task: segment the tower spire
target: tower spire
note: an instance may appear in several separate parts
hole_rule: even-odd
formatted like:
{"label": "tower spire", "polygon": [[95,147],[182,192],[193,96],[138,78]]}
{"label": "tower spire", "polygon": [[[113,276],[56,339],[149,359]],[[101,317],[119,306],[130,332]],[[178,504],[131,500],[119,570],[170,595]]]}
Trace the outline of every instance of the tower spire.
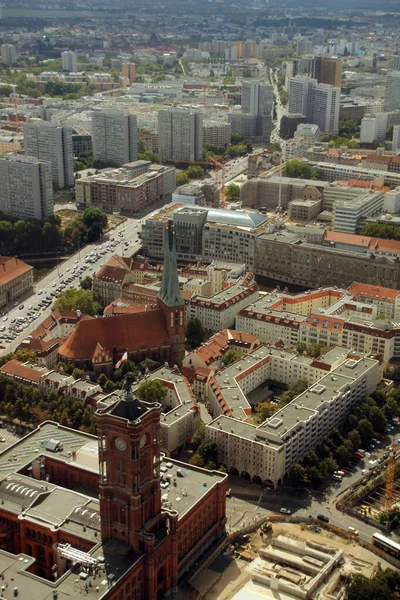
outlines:
{"label": "tower spire", "polygon": [[176,254],[176,246],[175,231],[172,220],[168,220],[166,227],[164,242],[164,266],[160,290],[158,294],[158,298],[165,306],[170,307],[181,306],[184,304],[180,292]]}

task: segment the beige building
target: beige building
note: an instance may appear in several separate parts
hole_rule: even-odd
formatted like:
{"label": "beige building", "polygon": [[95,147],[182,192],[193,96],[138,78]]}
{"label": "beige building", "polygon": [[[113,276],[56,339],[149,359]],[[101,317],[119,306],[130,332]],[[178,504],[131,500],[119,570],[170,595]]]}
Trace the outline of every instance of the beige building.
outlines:
{"label": "beige building", "polygon": [[203,145],[208,144],[217,146],[221,147],[229,145],[231,142],[231,124],[227,122],[213,121],[204,121],[202,128],[203,141]]}
{"label": "beige building", "polygon": [[[262,346],[208,380],[208,402],[215,419],[206,426],[206,438],[215,442],[218,448],[218,461],[224,465],[229,472],[255,482],[274,487],[280,486],[295,464],[301,461],[307,453],[327,438],[331,431],[342,424],[350,410],[375,389],[382,377],[382,371],[379,361],[367,358],[349,359],[345,348],[334,348],[318,361]],[[310,384],[308,389],[258,427],[248,423],[252,411],[251,396],[268,379],[288,384],[306,377]]]}
{"label": "beige building", "polygon": [[15,257],[4,256],[0,256],[0,309],[24,295],[33,293],[33,272],[34,268],[26,263]]}

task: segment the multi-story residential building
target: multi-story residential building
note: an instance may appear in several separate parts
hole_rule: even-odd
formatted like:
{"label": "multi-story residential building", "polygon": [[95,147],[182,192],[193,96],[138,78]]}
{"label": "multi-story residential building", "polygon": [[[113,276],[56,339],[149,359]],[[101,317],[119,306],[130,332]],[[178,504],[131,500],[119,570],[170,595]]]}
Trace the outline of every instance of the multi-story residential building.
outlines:
{"label": "multi-story residential building", "polygon": [[138,160],[137,134],[137,119],[136,115],[110,111],[92,111],[92,120],[93,152],[94,162],[107,166],[118,166]]}
{"label": "multi-story residential building", "polygon": [[65,51],[61,53],[62,63],[62,67],[63,71],[72,72],[70,73],[75,73],[78,71],[77,66],[77,56],[75,52],[71,51]]}
{"label": "multi-story residential building", "polygon": [[387,77],[385,96],[385,111],[391,111],[400,108],[400,71],[393,70],[395,71],[389,71]]}
{"label": "multi-story residential building", "polygon": [[138,133],[138,138],[142,139],[146,150],[152,151],[156,154],[158,154],[158,132],[149,129],[139,128]]}
{"label": "multi-story residential building", "polygon": [[6,43],[7,44],[2,44],[0,47],[1,61],[3,65],[9,66],[13,65],[16,61],[16,49],[14,45]]}
{"label": "multi-story residential building", "polygon": [[367,144],[372,144],[376,142],[384,141],[386,137],[387,121],[387,113],[380,113],[375,115],[367,115],[363,118],[361,122],[360,135],[360,142]]}
{"label": "multi-story residential building", "polygon": [[394,125],[393,129],[392,144],[392,151],[397,152],[400,148],[400,125]]}
{"label": "multi-story residential building", "polygon": [[94,274],[93,281],[93,290],[99,297],[105,306],[117,299],[122,297],[123,289],[124,285],[135,282],[136,278],[132,271],[132,263],[131,259],[114,255]]}
{"label": "multi-story residential building", "polygon": [[25,294],[33,292],[33,272],[34,268],[16,257],[0,256],[0,308],[1,308],[16,300]]}
{"label": "multi-story residential building", "polygon": [[81,209],[90,206],[96,206],[107,212],[121,212],[125,214],[141,213],[161,203],[170,202],[172,198],[172,193],[176,187],[176,175],[175,168],[162,165],[153,165],[147,161],[136,161],[136,162],[124,165],[120,168],[101,173],[76,181],[75,193],[77,206]]}
{"label": "multi-story residential building", "polygon": [[353,349],[356,353],[378,355],[389,369],[393,360],[396,364],[400,355],[400,327],[396,320],[400,315],[400,295],[397,290],[354,282],[347,290],[338,288],[322,288],[317,291],[292,295],[276,292],[261,298],[252,305],[241,310],[236,319],[236,328],[259,337],[263,343],[274,343],[278,338],[287,348],[293,348],[298,341],[310,344],[318,343],[329,347],[338,345]]}
{"label": "multi-story residential building", "polygon": [[341,89],[342,75],[342,68],[343,62],[341,58],[330,56],[321,56],[321,68],[319,80],[320,83],[324,83]]}
{"label": "multi-story residential building", "polygon": [[360,230],[367,217],[373,217],[382,213],[384,202],[384,192],[375,190],[368,190],[355,198],[344,200],[337,200],[333,207],[333,219],[332,224],[334,231],[353,234]]}
{"label": "multi-story residential building", "polygon": [[215,332],[232,327],[234,325],[236,316],[241,309],[255,301],[259,296],[259,290],[252,273],[247,273],[245,276],[241,277],[223,290],[211,297],[199,296],[195,296],[190,300],[187,311],[188,317],[198,317],[207,331]]}
{"label": "multi-story residential building", "polygon": [[340,103],[340,89],[328,84],[318,83],[316,79],[312,79],[308,77],[298,76],[289,79],[288,85],[289,99],[289,113],[299,113],[307,116],[307,122],[318,125],[322,132],[330,132],[334,133],[338,131],[338,127]]}
{"label": "multi-story residential building", "polygon": [[[206,439],[216,442],[218,449],[218,459],[230,473],[241,476],[251,481],[274,487],[281,485],[293,466],[302,460],[306,454],[326,439],[331,431],[343,423],[349,411],[375,389],[382,377],[382,369],[377,359],[349,357],[345,349],[338,347],[326,353],[319,361],[261,346],[252,353],[210,378],[207,383],[208,393],[208,403],[215,418],[206,427]],[[301,377],[309,381],[309,388],[259,426],[250,425],[249,418],[252,413],[252,392],[268,379],[288,384],[298,381]]]}
{"label": "multi-story residential building", "polygon": [[48,162],[51,166],[52,179],[56,186],[61,189],[74,186],[73,153],[72,128],[57,125],[57,124],[41,120],[28,122],[24,126],[24,141],[25,155],[35,157],[41,161]]}
{"label": "multi-story residential building", "polygon": [[10,154],[0,158],[0,210],[9,216],[19,219],[43,219],[53,214],[53,189],[50,164],[35,158]]}
{"label": "multi-story residential building", "polygon": [[241,110],[244,115],[251,115],[256,117],[255,125],[256,125],[255,137],[260,139],[258,140],[264,143],[269,142],[272,129],[273,105],[273,86],[268,84],[264,84],[258,81],[242,81],[242,88]]}
{"label": "multi-story residential building", "polygon": [[203,141],[203,145],[208,144],[222,147],[230,144],[231,138],[231,125],[229,122],[215,121],[204,121],[202,129]]}
{"label": "multi-story residential building", "polygon": [[136,67],[135,63],[129,63],[131,62],[127,63],[123,63],[122,66],[122,76],[128,79],[129,79],[129,83],[133,83],[135,81],[136,75]]}
{"label": "multi-story residential building", "polygon": [[158,112],[158,153],[161,161],[176,160],[190,161],[201,160],[202,154],[203,136],[202,138],[203,115],[199,112],[178,108],[169,108]]}
{"label": "multi-story residential building", "polygon": [[231,113],[228,115],[228,119],[231,126],[231,130],[233,133],[237,133],[246,139],[250,140],[254,140],[257,135],[257,119],[256,115],[252,115],[241,113]]}

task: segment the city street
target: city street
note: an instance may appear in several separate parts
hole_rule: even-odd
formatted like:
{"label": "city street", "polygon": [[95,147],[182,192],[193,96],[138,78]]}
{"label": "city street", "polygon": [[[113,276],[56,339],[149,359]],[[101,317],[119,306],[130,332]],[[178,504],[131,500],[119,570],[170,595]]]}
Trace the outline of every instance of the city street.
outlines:
{"label": "city street", "polygon": [[[140,221],[136,219],[127,219],[126,221],[103,236],[101,240],[86,246],[78,252],[72,255],[65,261],[61,263],[35,285],[33,295],[21,297],[18,301],[2,311],[7,313],[0,320],[0,344],[6,348],[0,350],[0,356],[16,350],[19,345],[51,312],[51,305],[42,309],[37,305],[59,289],[78,288],[81,279],[87,276],[91,276],[108,260],[115,254],[131,256],[141,248],[141,242],[137,235],[140,230]],[[15,325],[15,319],[26,316],[29,310],[38,315],[13,341],[7,342],[4,338],[11,325]],[[75,277],[71,283],[60,283],[70,277]],[[85,269],[79,275],[75,272],[79,268]]]}

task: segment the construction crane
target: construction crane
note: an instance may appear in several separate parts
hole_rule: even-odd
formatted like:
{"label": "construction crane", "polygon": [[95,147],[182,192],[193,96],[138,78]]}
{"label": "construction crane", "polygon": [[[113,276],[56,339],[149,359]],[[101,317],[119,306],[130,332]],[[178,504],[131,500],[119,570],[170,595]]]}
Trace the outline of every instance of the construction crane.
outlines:
{"label": "construction crane", "polygon": [[390,510],[394,501],[394,493],[395,471],[395,441],[393,437],[392,439],[391,448],[390,448],[388,461],[386,482],[385,499],[385,510],[388,511]]}
{"label": "construction crane", "polygon": [[220,205],[222,209],[225,209],[225,173],[226,169],[224,165],[215,159],[211,157],[210,156],[210,160],[215,164],[215,184],[218,185],[219,183],[219,173],[218,169],[222,170],[221,171],[222,176],[221,185],[221,200]]}

